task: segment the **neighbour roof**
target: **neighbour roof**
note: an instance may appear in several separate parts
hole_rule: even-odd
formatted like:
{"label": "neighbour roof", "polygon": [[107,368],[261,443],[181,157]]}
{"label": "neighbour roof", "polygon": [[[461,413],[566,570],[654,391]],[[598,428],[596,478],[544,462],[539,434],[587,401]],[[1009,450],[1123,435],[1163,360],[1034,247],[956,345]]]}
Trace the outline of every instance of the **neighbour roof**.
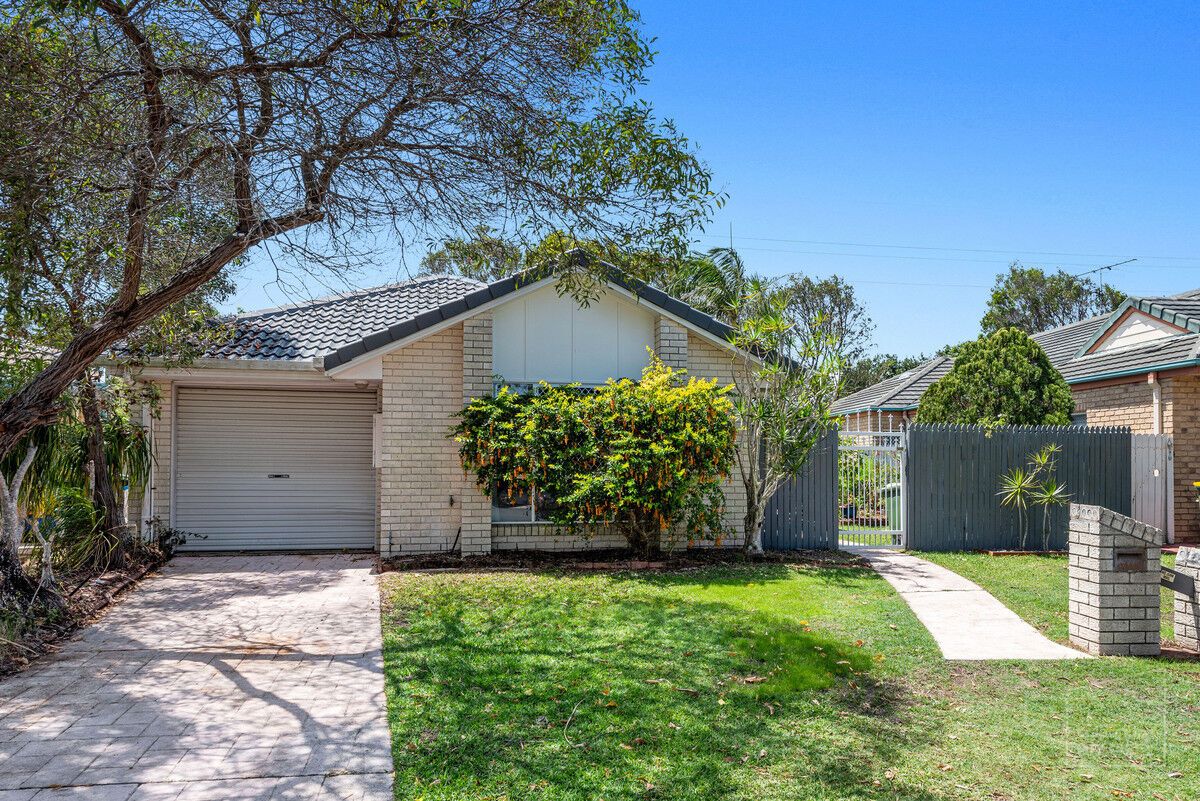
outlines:
{"label": "neighbour roof", "polygon": [[[458,276],[427,277],[298,304],[244,314],[232,319],[232,337],[204,354],[207,359],[290,361],[321,359],[324,369],[335,368],[374,350],[400,340],[542,280],[542,275],[526,272],[487,284]],[[609,282],[637,295],[639,299],[726,341],[733,330],[727,325],[603,262]]]}
{"label": "neighbour roof", "polygon": [[[1180,367],[1200,365],[1200,289],[1174,296],[1143,298],[1132,298],[1113,312],[1038,333],[1032,337],[1046,352],[1051,362],[1069,384],[1078,384]],[[832,408],[836,415],[845,415],[870,410],[895,411],[916,409],[926,389],[949,370],[953,363],[949,357],[937,357],[903,374],[876,384],[837,401]],[[1086,353],[1130,307],[1182,328],[1185,332],[1126,349]]]}
{"label": "neighbour roof", "polygon": [[938,356],[916,367],[868,387],[837,401],[832,408],[833,413],[839,415],[871,410],[897,411],[915,408],[925,389],[932,383],[947,373],[952,365],[952,360],[944,356]]}

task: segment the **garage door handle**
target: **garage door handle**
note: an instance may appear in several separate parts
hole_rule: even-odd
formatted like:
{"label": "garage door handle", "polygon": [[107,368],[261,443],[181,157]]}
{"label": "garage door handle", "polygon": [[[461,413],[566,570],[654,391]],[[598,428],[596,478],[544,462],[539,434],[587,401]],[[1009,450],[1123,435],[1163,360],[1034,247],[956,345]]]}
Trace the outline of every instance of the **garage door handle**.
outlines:
{"label": "garage door handle", "polygon": [[268,479],[289,479],[291,474],[276,473],[278,474],[268,474]]}

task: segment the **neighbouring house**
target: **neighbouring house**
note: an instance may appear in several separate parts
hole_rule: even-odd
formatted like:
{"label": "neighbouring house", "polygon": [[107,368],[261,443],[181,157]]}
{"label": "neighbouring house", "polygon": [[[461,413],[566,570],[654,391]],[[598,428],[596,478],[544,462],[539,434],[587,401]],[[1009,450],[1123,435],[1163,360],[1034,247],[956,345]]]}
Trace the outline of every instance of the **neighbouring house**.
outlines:
{"label": "neighbouring house", "polygon": [[[603,294],[584,308],[556,290],[556,280],[513,277],[487,284],[458,277],[429,277],[236,317],[232,337],[183,370],[149,365],[135,372],[136,379],[158,385],[158,414],[142,413],[154,446],[151,486],[139,498],[142,526],[153,520],[190,535],[183,550],[372,549],[386,557],[457,550],[466,555],[516,549],[570,549],[625,545],[615,532],[598,531],[590,540],[573,537],[542,521],[535,505],[493,505],[463,470],[449,433],[457,414],[471,398],[491,393],[497,384],[527,385],[535,382],[601,384],[610,378],[639,377],[653,352],[666,363],[700,377],[733,380],[729,327],[685,304],[612,269]],[[741,483],[731,478],[726,486],[728,525],[739,526],[746,506]]]}
{"label": "neighbouring house", "polygon": [[[1200,289],[1169,297],[1130,298],[1111,313],[1033,335],[1071,387],[1076,406],[1074,420],[1078,425],[1129,426],[1135,434],[1170,434],[1174,447],[1173,525],[1176,542],[1200,542],[1200,510],[1192,483],[1200,479]],[[954,360],[940,355],[915,368],[838,400],[833,408],[844,430],[896,430],[916,417],[924,390],[950,370]]]}

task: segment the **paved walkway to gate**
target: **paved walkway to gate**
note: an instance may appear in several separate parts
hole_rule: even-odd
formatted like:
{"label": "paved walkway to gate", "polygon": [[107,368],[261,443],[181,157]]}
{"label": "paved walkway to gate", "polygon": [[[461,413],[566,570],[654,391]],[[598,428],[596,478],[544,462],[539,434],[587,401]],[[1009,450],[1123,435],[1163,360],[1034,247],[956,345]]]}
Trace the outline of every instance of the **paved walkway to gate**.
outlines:
{"label": "paved walkway to gate", "polygon": [[392,763],[383,687],[378,596],[371,558],[347,555],[265,555],[225,557],[178,557],[57,654],[0,683],[0,801],[75,799],[97,801],[252,801],[269,799],[390,800]]}
{"label": "paved walkway to gate", "polygon": [[947,660],[1049,660],[1087,658],[1086,654],[1051,641],[1019,617],[978,585],[947,569],[911,555],[892,550],[861,548],[853,551],[869,561],[873,568],[893,586],[933,636]]}

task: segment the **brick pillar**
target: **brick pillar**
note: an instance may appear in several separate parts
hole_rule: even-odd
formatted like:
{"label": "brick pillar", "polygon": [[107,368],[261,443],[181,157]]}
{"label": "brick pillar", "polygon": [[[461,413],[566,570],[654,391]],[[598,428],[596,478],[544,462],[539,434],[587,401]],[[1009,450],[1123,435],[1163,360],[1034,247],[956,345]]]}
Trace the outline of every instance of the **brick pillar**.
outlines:
{"label": "brick pillar", "polygon": [[[490,395],[493,390],[493,319],[491,313],[482,313],[463,322],[463,405],[468,404],[474,398]],[[466,473],[463,478],[463,484],[460,494],[462,501],[462,516],[461,551],[464,556],[490,554],[492,549],[491,530],[491,500],[476,486],[474,473]]]}
{"label": "brick pillar", "polygon": [[686,369],[688,365],[688,337],[686,329],[663,316],[659,316],[656,321],[655,332],[655,353],[666,365],[674,369]]}
{"label": "brick pillar", "polygon": [[1069,531],[1069,628],[1071,641],[1096,655],[1157,655],[1160,651],[1160,560],[1165,534],[1160,530],[1098,506],[1071,504]]}
{"label": "brick pillar", "polygon": [[1180,646],[1200,651],[1200,548],[1188,547],[1181,547],[1177,555],[1174,569],[1176,573],[1191,579],[1191,592],[1176,591],[1174,597],[1174,639]]}

